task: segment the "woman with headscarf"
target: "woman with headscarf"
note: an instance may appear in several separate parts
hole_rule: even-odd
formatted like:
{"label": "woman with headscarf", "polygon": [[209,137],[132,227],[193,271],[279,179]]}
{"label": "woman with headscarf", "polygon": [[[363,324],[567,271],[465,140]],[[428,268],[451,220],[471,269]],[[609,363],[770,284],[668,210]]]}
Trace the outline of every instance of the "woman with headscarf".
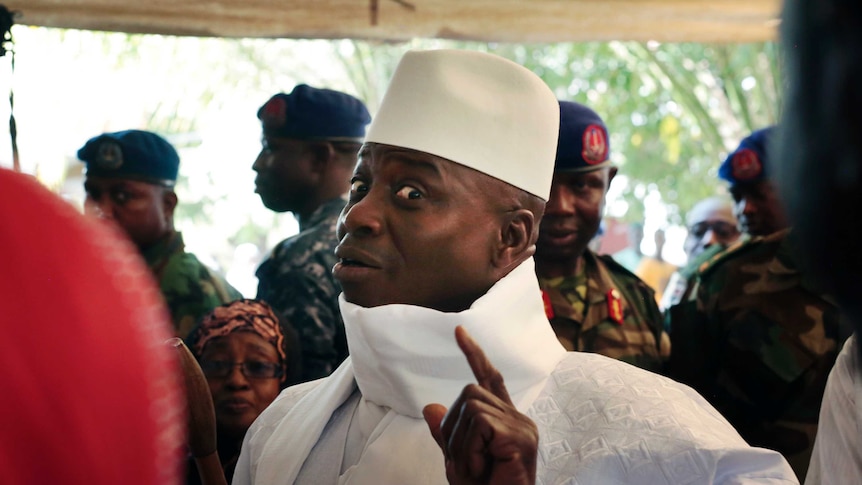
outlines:
{"label": "woman with headscarf", "polygon": [[[282,389],[297,382],[300,375],[300,351],[296,331],[277,315],[267,303],[257,300],[244,299],[221,305],[205,316],[187,339],[188,346],[198,361],[209,385],[215,409],[218,452],[226,478],[230,482],[246,431],[259,414],[274,400]],[[200,483],[195,466],[189,464],[187,484]]]}

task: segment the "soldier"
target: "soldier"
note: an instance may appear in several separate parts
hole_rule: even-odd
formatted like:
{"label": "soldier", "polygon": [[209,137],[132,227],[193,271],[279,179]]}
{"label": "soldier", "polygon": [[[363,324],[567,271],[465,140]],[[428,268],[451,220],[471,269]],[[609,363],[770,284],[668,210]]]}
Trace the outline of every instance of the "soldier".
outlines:
{"label": "soldier", "polygon": [[179,158],[175,149],[163,138],[151,132],[135,130],[101,134],[89,140],[77,153],[78,158],[87,165],[84,186],[86,192],[85,213],[109,220],[121,229],[137,246],[157,281],[171,314],[176,335],[184,339],[202,316],[221,304],[241,298],[240,294],[221,277],[201,263],[193,254],[185,252],[182,234],[175,230],[173,216],[178,200],[173,188],[178,174]]}
{"label": "soldier", "polygon": [[[685,243],[687,252],[691,251],[689,261],[678,277],[671,280],[670,297],[660,306],[666,312],[665,327],[668,332],[673,332],[673,322],[689,319],[696,310],[696,301],[699,272],[711,266],[731,244],[721,241],[732,241],[737,245],[747,242],[750,236],[765,236],[787,227],[786,218],[773,182],[766,177],[763,167],[769,160],[769,149],[768,142],[775,127],[771,127],[754,132],[741,142],[738,148],[731,153],[720,168],[719,177],[730,184],[729,190],[733,197],[733,215],[723,214],[726,209],[716,208],[710,211],[710,206],[692,209],[692,222],[706,216],[705,222],[712,219],[711,231],[706,232],[698,239],[694,237],[706,226],[689,223],[689,235]],[[736,224],[735,232],[726,225],[732,218]],[[671,334],[671,342],[678,340]]]}
{"label": "soldier", "polygon": [[683,246],[687,256],[687,264],[673,274],[662,297],[660,304],[660,309],[667,309],[689,298],[694,285],[696,271],[704,263],[740,239],[741,235],[736,217],[734,213],[734,204],[725,198],[716,196],[700,200],[686,215],[688,233]]}
{"label": "soldier", "polygon": [[741,231],[752,236],[765,236],[787,228],[788,223],[775,186],[767,176],[769,145],[775,127],[771,126],[754,132],[740,142],[736,150],[731,153],[719,169],[719,177],[730,184],[729,189],[735,203],[735,213]]}
{"label": "soldier", "polygon": [[567,350],[596,352],[654,371],[660,369],[669,352],[669,341],[662,329],[662,318],[654,297],[654,291],[636,276],[608,256],[598,256],[586,247],[598,230],[608,188],[618,169],[610,164],[607,129],[599,116],[589,108],[574,102],[560,101],[561,121],[552,188],[542,221],[535,256],[537,273],[546,303],[546,310],[557,337]]}
{"label": "soldier", "polygon": [[[783,218],[769,178],[771,166],[764,154],[771,129],[752,133],[722,164],[719,173],[732,184],[731,191],[738,202],[737,213],[744,225],[757,236],[745,243],[736,245],[702,266],[692,310],[686,313],[686,318],[673,318],[671,329],[673,352],[669,366],[670,376],[692,386],[711,402],[751,444],[780,451],[788,460],[799,477],[805,477],[817,427],[818,416],[827,376],[848,333],[830,296],[824,295],[807,273],[798,267],[793,234],[789,229],[768,233],[782,225]],[[753,205],[747,200],[755,190],[760,192]]]}
{"label": "soldier", "polygon": [[337,297],[341,290],[331,273],[336,260],[334,251],[337,241],[335,233],[337,218],[345,204],[353,168],[370,116],[363,102],[349,95],[328,89],[318,89],[303,84],[295,87],[290,94],[276,94],[259,109],[258,114],[263,129],[263,147],[252,167],[257,173],[256,190],[265,206],[276,212],[292,212],[299,222],[300,233],[279,243],[256,272],[259,281],[257,298],[267,302],[287,319],[298,331],[303,351],[302,380],[310,380],[329,375],[348,354],[342,319],[338,308]]}

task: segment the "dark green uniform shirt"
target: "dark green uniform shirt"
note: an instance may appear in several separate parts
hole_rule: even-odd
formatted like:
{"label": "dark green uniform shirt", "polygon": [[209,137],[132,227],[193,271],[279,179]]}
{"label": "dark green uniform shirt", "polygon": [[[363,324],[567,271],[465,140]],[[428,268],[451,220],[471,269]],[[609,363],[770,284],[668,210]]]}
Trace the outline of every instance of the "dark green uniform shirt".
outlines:
{"label": "dark green uniform shirt", "polygon": [[671,324],[672,353],[668,371],[670,376],[695,388],[720,411],[750,444],[776,450],[784,454],[800,478],[804,478],[816,432],[818,416],[827,376],[848,334],[831,299],[819,292],[797,268],[792,251],[792,242],[786,230],[769,236],[755,238],[722,254],[717,261],[704,266],[699,273],[695,299],[681,304],[688,310],[676,312]]}
{"label": "dark green uniform shirt", "polygon": [[184,251],[184,243],[180,232],[175,232],[166,238],[143,252],[144,259],[154,274],[171,315],[176,336],[185,338],[200,319],[219,305],[242,298],[241,294],[216,273],[204,265],[192,254]]}
{"label": "dark green uniform shirt", "polygon": [[546,308],[550,304],[548,316],[560,342],[569,350],[599,353],[653,371],[660,371],[669,351],[669,341],[662,329],[662,317],[656,303],[653,290],[635,275],[617,263],[609,256],[598,256],[588,250],[584,253],[583,274],[556,278],[538,278],[546,299]]}

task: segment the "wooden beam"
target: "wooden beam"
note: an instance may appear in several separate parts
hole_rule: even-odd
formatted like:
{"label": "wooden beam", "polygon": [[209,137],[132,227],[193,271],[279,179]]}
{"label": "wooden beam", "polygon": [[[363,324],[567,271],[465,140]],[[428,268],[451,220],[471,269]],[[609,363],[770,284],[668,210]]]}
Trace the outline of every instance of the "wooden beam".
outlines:
{"label": "wooden beam", "polygon": [[16,23],[48,27],[197,36],[283,38],[346,38],[393,41],[415,38],[433,38],[509,42],[553,42],[607,40],[725,42],[767,41],[775,39],[781,0],[409,0],[148,0],[140,3],[123,0],[11,0],[3,3],[11,10],[19,12]]}

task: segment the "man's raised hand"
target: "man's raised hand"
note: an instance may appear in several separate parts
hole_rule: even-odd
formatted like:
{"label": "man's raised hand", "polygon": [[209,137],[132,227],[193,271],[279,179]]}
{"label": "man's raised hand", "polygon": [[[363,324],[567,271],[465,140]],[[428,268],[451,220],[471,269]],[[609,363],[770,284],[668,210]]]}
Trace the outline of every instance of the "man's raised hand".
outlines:
{"label": "man's raised hand", "polygon": [[455,332],[456,340],[467,360],[478,383],[467,385],[449,409],[440,404],[428,404],[423,410],[423,414],[434,438],[444,454],[447,478],[450,484],[535,484],[538,434],[535,424],[526,416],[517,411],[510,398],[502,376],[487,358],[481,348],[460,325]]}

